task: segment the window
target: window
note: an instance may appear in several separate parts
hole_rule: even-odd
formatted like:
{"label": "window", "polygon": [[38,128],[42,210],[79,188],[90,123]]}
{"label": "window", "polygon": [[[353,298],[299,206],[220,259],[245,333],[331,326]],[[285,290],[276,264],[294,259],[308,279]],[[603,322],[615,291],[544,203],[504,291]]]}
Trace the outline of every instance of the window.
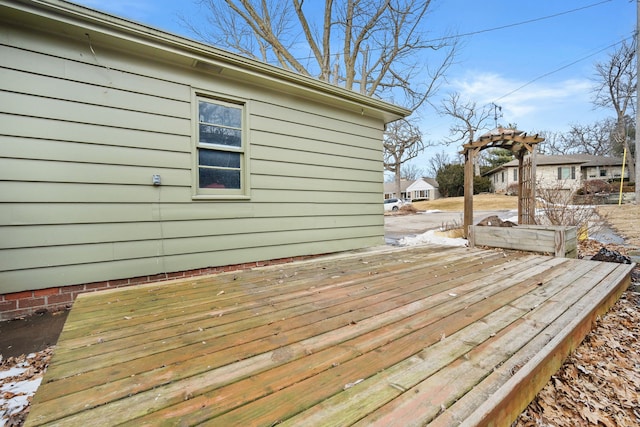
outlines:
{"label": "window", "polygon": [[607,170],[605,169],[600,169],[599,173],[600,177],[606,177],[607,175]]}
{"label": "window", "polygon": [[518,181],[518,169],[515,169],[514,167],[513,172],[513,181],[516,182]]}
{"label": "window", "polygon": [[504,184],[505,178],[505,172],[503,172],[505,171],[501,172],[501,182],[503,182]]}
{"label": "window", "polygon": [[570,179],[574,180],[576,179],[575,172],[575,167],[558,167],[557,172],[558,170],[558,175],[557,179],[560,180],[565,180]]}
{"label": "window", "polygon": [[201,97],[196,97],[197,105],[197,126],[195,150],[197,172],[195,178],[196,195],[209,196],[234,197],[247,195],[246,170],[246,141],[244,129],[244,105],[227,102]]}

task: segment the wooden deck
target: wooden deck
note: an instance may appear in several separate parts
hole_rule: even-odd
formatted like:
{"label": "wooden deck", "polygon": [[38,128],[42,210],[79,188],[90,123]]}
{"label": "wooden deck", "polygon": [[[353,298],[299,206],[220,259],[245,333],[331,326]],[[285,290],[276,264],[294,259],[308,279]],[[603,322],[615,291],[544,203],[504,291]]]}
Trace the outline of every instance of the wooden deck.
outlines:
{"label": "wooden deck", "polygon": [[35,397],[26,425],[162,425],[269,426],[276,424],[314,426],[373,425],[509,425],[589,331],[596,316],[606,311],[628,285],[631,266],[517,253],[436,246],[405,249],[392,248],[277,266],[81,295],[71,311],[45,378]]}

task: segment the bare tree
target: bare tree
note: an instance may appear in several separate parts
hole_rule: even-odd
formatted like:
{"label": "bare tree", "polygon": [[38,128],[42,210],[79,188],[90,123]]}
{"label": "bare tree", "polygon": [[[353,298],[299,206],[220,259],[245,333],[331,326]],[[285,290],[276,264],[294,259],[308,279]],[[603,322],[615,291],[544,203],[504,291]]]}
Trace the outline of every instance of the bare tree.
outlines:
{"label": "bare tree", "polygon": [[446,152],[442,151],[439,153],[437,153],[429,159],[428,173],[429,173],[431,177],[435,178],[438,173],[444,166],[449,164],[454,163]]}
{"label": "bare tree", "polygon": [[401,168],[401,179],[409,180],[410,181],[414,181],[420,178],[424,175],[424,171],[416,165],[410,163],[408,164],[404,164]]}
{"label": "bare tree", "polygon": [[572,124],[569,131],[561,136],[564,146],[564,152],[560,154],[587,154],[603,156],[615,154],[614,134],[617,126],[616,121],[609,118],[588,125]]}
{"label": "bare tree", "polygon": [[[215,45],[272,63],[305,75],[312,76],[369,96],[392,98],[408,108],[415,109],[424,103],[437,89],[442,77],[454,59],[457,39],[448,37],[440,38],[436,41],[427,41],[424,21],[431,5],[431,0],[325,0],[323,5],[302,0],[199,0],[209,11],[207,29],[200,29],[186,23],[200,38]],[[426,50],[438,52],[438,60],[432,62],[431,66],[419,65]],[[310,17],[318,17],[316,22]]]}
{"label": "bare tree", "polygon": [[401,194],[401,181],[402,165],[409,160],[415,158],[423,149],[422,135],[419,129],[414,125],[405,119],[400,119],[387,125],[384,137],[384,168],[390,172],[394,173],[396,194],[399,198]]}
{"label": "bare tree", "polygon": [[596,63],[596,86],[594,92],[594,104],[599,107],[612,108],[615,113],[616,126],[612,136],[615,144],[623,145],[627,152],[629,177],[635,177],[636,162],[634,160],[627,136],[627,118],[631,109],[634,113],[637,80],[636,53],[636,45],[635,40],[630,44],[624,41],[616,51],[611,54],[606,62]]}
{"label": "bare tree", "polygon": [[[449,144],[457,142],[461,142],[465,143],[473,141],[478,131],[486,128],[488,120],[491,116],[491,109],[487,106],[478,106],[475,101],[467,100],[461,100],[459,93],[452,93],[441,103],[440,114],[451,116],[454,120],[450,127],[450,138],[445,142]],[[479,163],[476,168],[475,174],[479,176]]]}

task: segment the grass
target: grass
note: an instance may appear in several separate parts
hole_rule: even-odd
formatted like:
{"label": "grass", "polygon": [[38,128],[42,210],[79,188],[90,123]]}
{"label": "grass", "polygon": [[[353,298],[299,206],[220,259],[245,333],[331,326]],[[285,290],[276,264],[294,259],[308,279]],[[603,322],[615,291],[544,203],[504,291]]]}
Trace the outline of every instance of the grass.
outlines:
{"label": "grass", "polygon": [[[480,194],[474,196],[473,203],[473,207],[474,211],[493,210],[506,210],[517,209],[518,199],[516,196],[510,196],[494,194]],[[449,198],[442,198],[431,201],[424,201],[414,202],[413,204],[416,209],[421,211],[428,210],[435,210],[459,212],[464,211],[464,197],[451,197]]]}

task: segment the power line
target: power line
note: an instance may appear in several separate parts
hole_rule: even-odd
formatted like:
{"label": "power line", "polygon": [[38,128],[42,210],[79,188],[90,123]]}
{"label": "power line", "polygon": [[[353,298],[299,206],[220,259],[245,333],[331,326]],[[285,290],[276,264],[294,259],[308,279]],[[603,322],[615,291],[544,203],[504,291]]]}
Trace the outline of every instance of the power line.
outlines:
{"label": "power line", "polygon": [[590,8],[595,7],[614,0],[604,0],[599,2],[577,8],[554,14],[541,17],[495,27],[470,32],[451,36],[447,36],[439,38],[428,40],[425,42],[434,42],[447,40],[470,36],[484,33],[491,32],[513,27],[524,25],[531,23],[549,19],[564,15],[573,13]]}
{"label": "power line", "polygon": [[[490,28],[478,30],[466,33],[427,40],[424,43],[429,43],[442,41],[461,38],[484,33],[502,30],[508,28],[515,27],[549,19],[577,12],[604,4],[614,0],[603,0],[601,1],[584,6],[561,12],[554,14],[518,22]],[[316,58],[313,56],[308,56],[304,57],[296,57],[296,59],[301,61]],[[373,48],[373,51],[380,49]]]}
{"label": "power line", "polygon": [[498,98],[492,102],[496,102],[507,97],[537,81],[542,79],[557,72],[561,71],[574,65],[580,62],[590,58],[598,54],[614,47],[630,39],[632,37],[628,37],[624,39],[609,45],[596,51],[560,67],[554,70],[541,75],[531,80],[517,88]]}

